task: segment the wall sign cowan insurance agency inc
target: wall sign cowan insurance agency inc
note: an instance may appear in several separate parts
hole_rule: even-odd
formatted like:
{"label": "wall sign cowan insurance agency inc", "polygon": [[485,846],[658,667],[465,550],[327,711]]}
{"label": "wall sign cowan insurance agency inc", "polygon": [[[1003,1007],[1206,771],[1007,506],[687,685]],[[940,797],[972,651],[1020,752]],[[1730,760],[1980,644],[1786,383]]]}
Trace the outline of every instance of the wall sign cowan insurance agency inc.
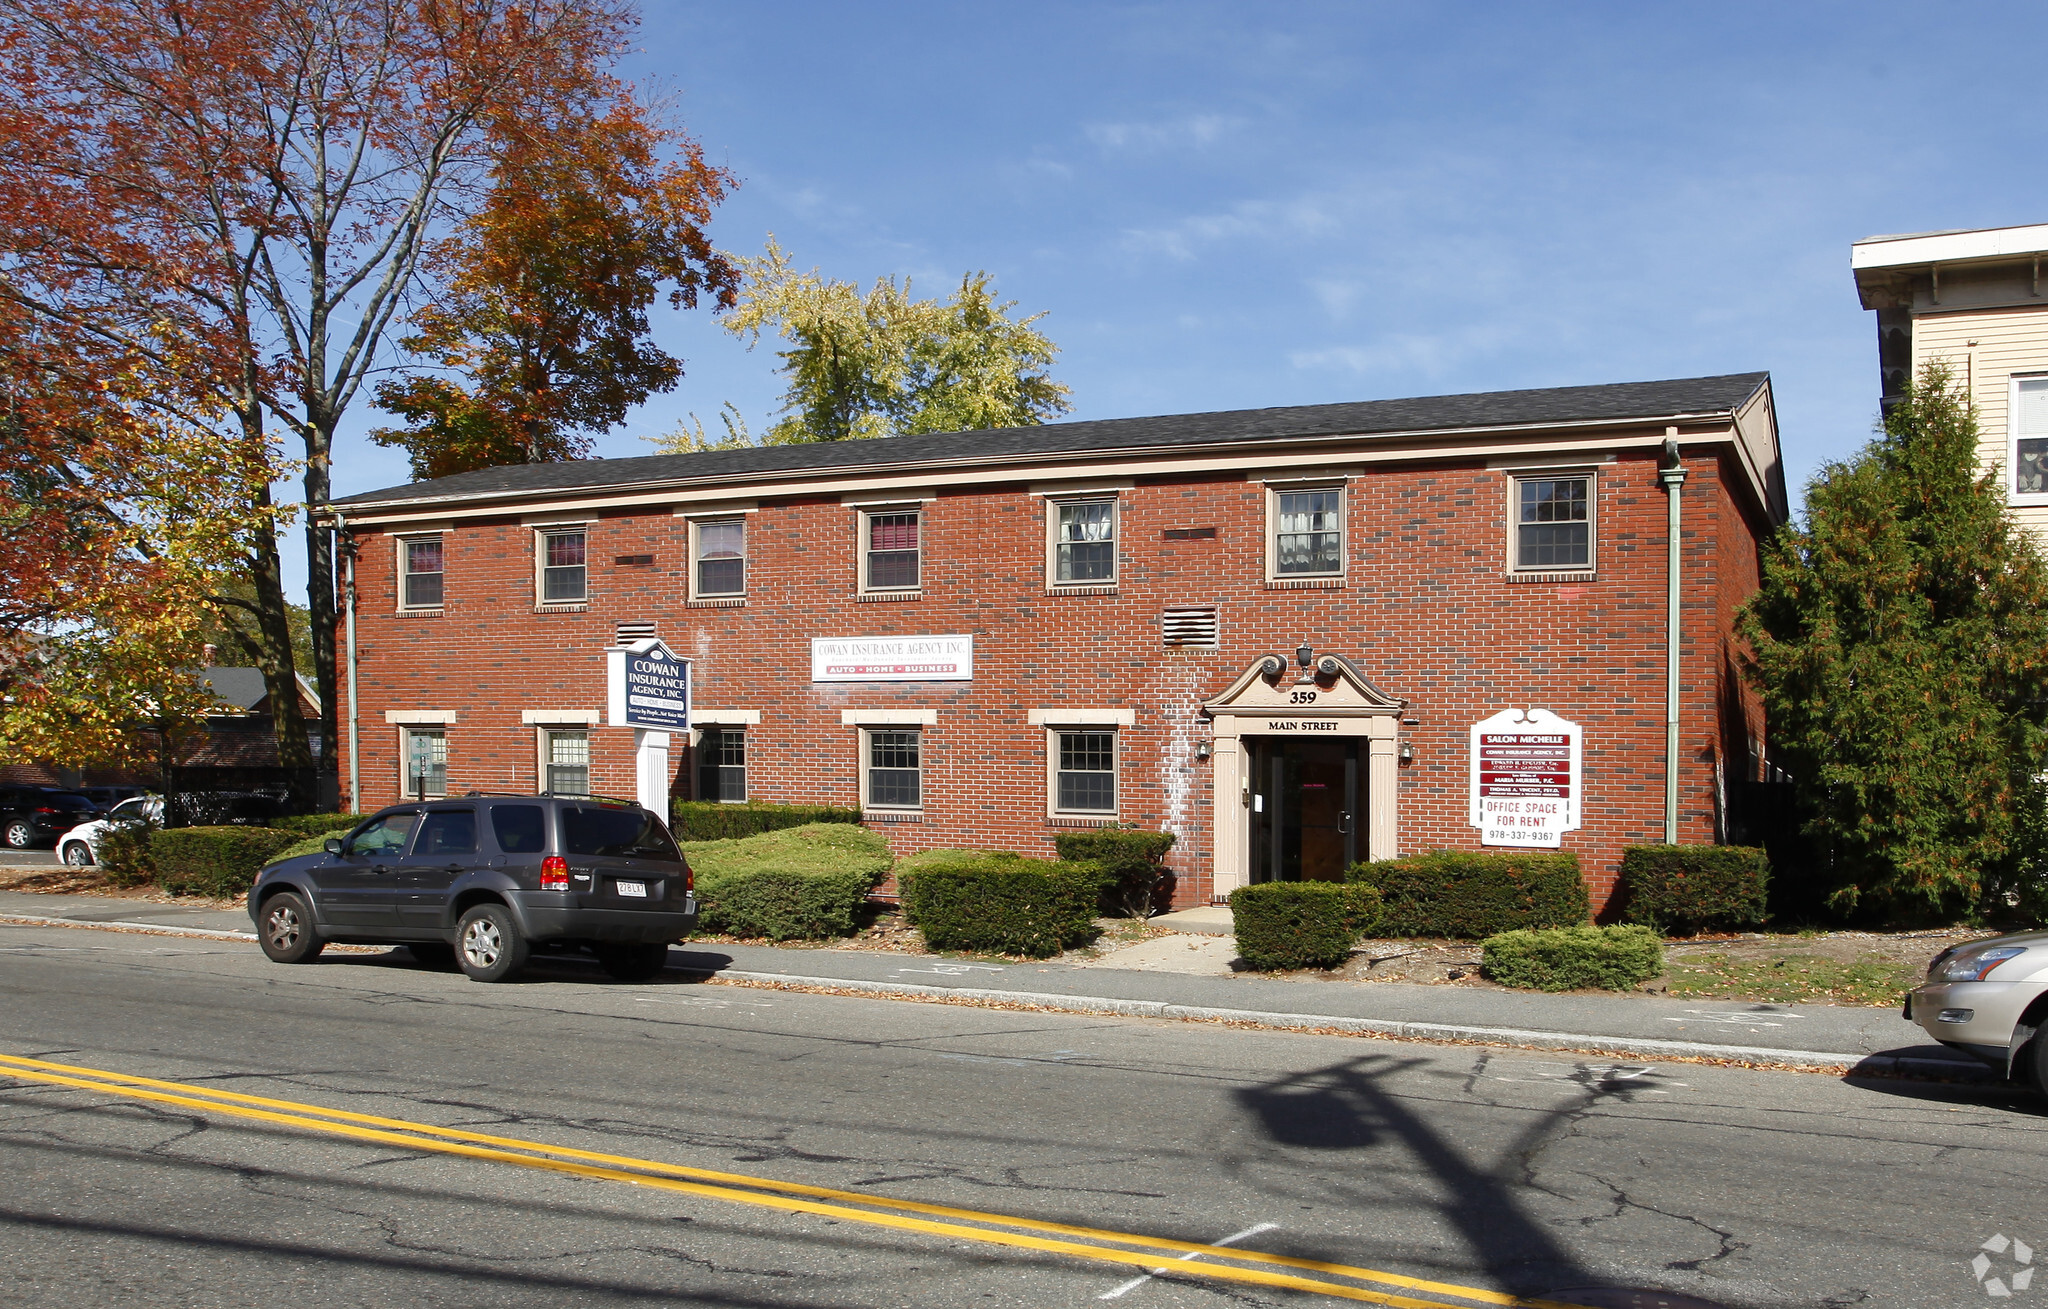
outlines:
{"label": "wall sign cowan insurance agency inc", "polygon": [[1527,710],[1507,709],[1471,726],[1471,825],[1480,830],[1482,845],[1558,849],[1563,832],[1581,827],[1581,727],[1541,708]]}
{"label": "wall sign cowan insurance agency inc", "polygon": [[848,638],[817,638],[812,640],[812,682],[973,680],[973,635],[918,635]]}

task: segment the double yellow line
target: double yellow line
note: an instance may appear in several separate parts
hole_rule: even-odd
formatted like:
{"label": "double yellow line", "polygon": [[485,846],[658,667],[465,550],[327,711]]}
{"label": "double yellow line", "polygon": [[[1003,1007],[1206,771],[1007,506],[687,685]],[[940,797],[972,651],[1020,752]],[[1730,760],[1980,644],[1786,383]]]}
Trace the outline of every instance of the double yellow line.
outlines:
{"label": "double yellow line", "polygon": [[[1574,1309],[1567,1305],[1333,1263],[889,1198],[509,1138],[0,1053],[0,1076],[248,1120],[400,1148],[525,1167],[559,1174],[637,1185],[792,1213],[804,1213],[887,1228],[1164,1271],[1158,1251],[1172,1252],[1175,1274],[1307,1291],[1401,1309],[1446,1309],[1446,1300],[1523,1309]],[[1351,1282],[1399,1288],[1399,1292],[1375,1290]],[[1424,1301],[1402,1291],[1438,1297]]]}

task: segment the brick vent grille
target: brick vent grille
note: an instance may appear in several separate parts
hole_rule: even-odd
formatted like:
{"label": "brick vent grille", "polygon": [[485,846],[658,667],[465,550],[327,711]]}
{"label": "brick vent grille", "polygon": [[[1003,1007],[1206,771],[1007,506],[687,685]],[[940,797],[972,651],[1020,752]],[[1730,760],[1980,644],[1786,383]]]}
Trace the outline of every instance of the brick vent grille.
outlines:
{"label": "brick vent grille", "polygon": [[1219,627],[1217,611],[1213,606],[1173,607],[1164,610],[1161,618],[1163,642],[1167,647],[1216,647],[1219,640]]}
{"label": "brick vent grille", "polygon": [[614,645],[625,645],[633,642],[652,638],[657,635],[657,623],[650,621],[628,622],[616,624]]}

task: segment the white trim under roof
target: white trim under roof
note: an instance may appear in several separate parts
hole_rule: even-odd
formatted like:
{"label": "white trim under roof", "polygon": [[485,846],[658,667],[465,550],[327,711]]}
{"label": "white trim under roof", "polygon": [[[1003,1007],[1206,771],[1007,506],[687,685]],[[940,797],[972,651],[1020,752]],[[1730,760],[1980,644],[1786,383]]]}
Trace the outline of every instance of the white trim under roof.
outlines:
{"label": "white trim under roof", "polygon": [[2048,223],[2010,227],[1871,237],[1852,243],[1852,269],[1907,267],[2042,254],[2048,254]]}

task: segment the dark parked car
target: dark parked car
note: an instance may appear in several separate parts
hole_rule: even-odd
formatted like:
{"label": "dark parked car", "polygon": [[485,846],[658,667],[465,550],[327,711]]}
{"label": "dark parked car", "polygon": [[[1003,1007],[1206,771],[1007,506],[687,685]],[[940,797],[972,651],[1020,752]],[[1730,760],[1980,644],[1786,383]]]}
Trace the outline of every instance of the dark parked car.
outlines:
{"label": "dark parked car", "polygon": [[697,915],[691,871],[660,818],[630,802],[555,796],[469,796],[384,808],[318,854],[277,861],[261,870],[247,899],[265,954],[280,963],[308,963],[329,943],[403,943],[421,962],[454,962],[477,981],[506,981],[524,966],[534,945],[589,948],[607,973],[623,980],[646,980],[663,967],[667,946],[694,930]]}
{"label": "dark parked car", "polygon": [[74,827],[99,817],[101,812],[87,796],[58,788],[35,786],[0,786],[0,836],[11,849],[25,849],[41,846],[54,846],[59,838]]}

